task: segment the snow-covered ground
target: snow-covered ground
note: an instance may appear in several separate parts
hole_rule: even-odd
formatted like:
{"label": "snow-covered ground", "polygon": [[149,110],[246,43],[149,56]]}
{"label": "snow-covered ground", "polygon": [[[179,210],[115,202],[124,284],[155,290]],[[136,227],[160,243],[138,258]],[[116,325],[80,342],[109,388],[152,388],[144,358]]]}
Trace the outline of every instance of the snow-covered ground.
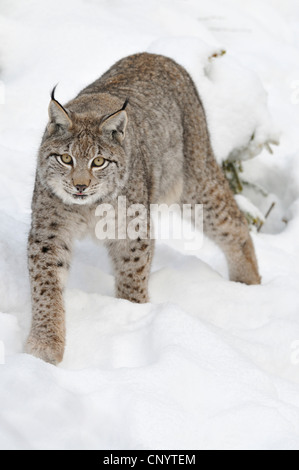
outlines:
{"label": "snow-covered ground", "polygon": [[[299,449],[299,0],[131,0],[2,0],[0,10],[0,191],[0,365],[0,405],[0,449]],[[113,276],[105,249],[87,240],[77,245],[66,296],[67,318],[67,346],[64,362],[57,368],[22,353],[30,322],[30,299],[26,260],[26,239],[30,224],[30,206],[37,150],[46,121],[50,88],[59,81],[58,98],[64,103],[123,56],[146,50],[167,54],[186,66],[195,79],[207,109],[215,151],[220,161],[233,151],[247,146],[254,133],[251,154],[267,140],[280,138],[281,143],[272,156],[265,151],[244,164],[246,179],[264,187],[270,195],[266,198],[249,189],[246,194],[264,215],[272,203],[277,202],[262,232],[253,236],[264,282],[262,286],[250,287],[229,282],[224,255],[207,240],[199,252],[187,252],[173,243],[158,243],[150,284],[151,304],[140,306],[113,298]]]}

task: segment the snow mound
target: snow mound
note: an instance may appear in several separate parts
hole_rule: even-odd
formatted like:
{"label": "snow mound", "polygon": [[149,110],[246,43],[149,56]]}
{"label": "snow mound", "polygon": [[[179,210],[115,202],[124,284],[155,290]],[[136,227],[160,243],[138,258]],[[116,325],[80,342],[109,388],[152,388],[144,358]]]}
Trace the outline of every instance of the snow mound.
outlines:
{"label": "snow mound", "polygon": [[156,41],[148,48],[149,52],[165,55],[174,59],[188,70],[196,85],[206,110],[214,151],[219,164],[228,159],[233,160],[246,160],[254,157],[261,153],[266,145],[279,143],[279,132],[273,123],[268,108],[267,94],[259,78],[255,73],[238,62],[237,58],[220,46],[216,46],[194,37],[164,38]]}

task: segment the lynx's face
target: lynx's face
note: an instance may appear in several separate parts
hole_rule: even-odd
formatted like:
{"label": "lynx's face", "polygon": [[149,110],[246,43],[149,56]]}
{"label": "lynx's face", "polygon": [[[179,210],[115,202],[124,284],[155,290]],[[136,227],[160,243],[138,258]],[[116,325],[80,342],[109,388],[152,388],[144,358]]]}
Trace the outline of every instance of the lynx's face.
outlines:
{"label": "lynx's face", "polygon": [[40,152],[39,173],[43,183],[66,204],[90,205],[101,201],[109,196],[116,197],[117,193],[123,182],[126,172],[126,156],[123,145],[127,123],[127,115],[125,110],[123,109],[109,116],[102,117],[80,114],[74,114],[62,107],[53,97],[49,109],[50,120]]}

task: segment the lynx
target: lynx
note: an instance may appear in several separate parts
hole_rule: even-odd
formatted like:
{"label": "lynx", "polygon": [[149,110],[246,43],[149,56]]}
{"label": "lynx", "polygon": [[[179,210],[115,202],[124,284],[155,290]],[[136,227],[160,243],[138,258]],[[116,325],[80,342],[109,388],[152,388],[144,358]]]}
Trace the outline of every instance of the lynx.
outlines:
{"label": "lynx", "polygon": [[[95,210],[100,203],[108,203],[116,207],[119,196],[127,198],[128,203],[148,206],[161,203],[204,204],[204,232],[221,247],[227,257],[231,280],[251,285],[259,284],[261,280],[254,249],[246,220],[238,208],[228,183],[213,154],[205,112],[196,87],[186,70],[170,59],[162,56],[144,53],[125,58],[117,63],[98,80],[86,88],[64,107],[57,101],[53,92],[49,107],[49,119],[39,151],[32,210],[32,225],[29,237],[28,255],[32,294],[33,317],[31,330],[26,347],[27,352],[55,365],[62,361],[65,347],[65,315],[63,293],[72,258],[74,240],[94,232],[96,223]],[[115,272],[117,297],[136,303],[149,302],[148,284],[155,244],[151,238],[139,238],[135,240],[127,239],[106,241]]]}

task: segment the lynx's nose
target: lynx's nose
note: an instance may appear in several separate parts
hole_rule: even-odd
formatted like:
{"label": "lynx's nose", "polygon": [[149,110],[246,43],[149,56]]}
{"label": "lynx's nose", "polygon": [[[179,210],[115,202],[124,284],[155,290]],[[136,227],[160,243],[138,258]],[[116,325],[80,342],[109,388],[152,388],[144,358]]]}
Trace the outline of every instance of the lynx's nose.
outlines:
{"label": "lynx's nose", "polygon": [[78,184],[74,187],[76,187],[76,189],[79,193],[83,193],[88,187],[87,185],[83,184]]}
{"label": "lynx's nose", "polygon": [[72,180],[73,184],[76,189],[77,192],[83,194],[89,187],[91,183],[91,180],[89,172],[80,169],[76,170],[75,168],[73,175],[73,179]]}

